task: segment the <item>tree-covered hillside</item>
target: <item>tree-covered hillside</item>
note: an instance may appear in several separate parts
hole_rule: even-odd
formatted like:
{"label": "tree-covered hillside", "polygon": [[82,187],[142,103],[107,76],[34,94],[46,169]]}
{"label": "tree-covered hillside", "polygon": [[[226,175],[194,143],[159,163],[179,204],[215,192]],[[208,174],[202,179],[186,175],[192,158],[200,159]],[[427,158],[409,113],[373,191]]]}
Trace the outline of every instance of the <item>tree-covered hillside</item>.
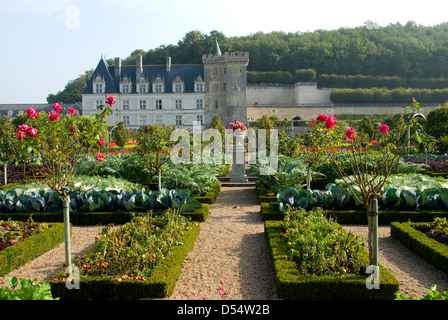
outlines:
{"label": "tree-covered hillside", "polygon": [[[215,37],[218,41],[222,52],[245,51],[250,53],[249,71],[266,72],[285,71],[295,75],[297,70],[311,69],[315,71],[319,80],[319,75],[348,75],[395,76],[405,79],[414,78],[448,78],[448,23],[440,24],[432,27],[417,25],[411,21],[405,25],[393,24],[378,28],[369,28],[365,26],[354,28],[343,28],[336,30],[319,30],[312,32],[300,32],[292,33],[278,32],[264,33],[260,32],[246,36],[228,37],[218,31],[213,31],[208,34],[203,34],[199,31],[190,31],[177,44],[165,45],[146,51],[138,49],[122,60],[124,64],[135,64],[135,57],[139,54],[143,54],[143,64],[164,64],[167,56],[171,56],[174,64],[201,64],[202,54],[211,52]],[[76,97],[80,101],[80,91]]]}

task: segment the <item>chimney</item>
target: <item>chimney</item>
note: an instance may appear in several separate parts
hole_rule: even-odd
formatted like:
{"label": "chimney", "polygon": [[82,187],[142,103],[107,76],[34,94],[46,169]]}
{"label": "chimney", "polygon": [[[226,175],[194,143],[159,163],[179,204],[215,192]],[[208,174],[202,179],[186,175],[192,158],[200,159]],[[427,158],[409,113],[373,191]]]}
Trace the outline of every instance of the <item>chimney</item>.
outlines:
{"label": "chimney", "polygon": [[168,56],[166,58],[166,70],[168,73],[171,69],[171,58],[172,57]]}
{"label": "chimney", "polygon": [[114,70],[115,76],[120,76],[121,74],[121,58],[117,57],[115,59],[115,72]]}
{"label": "chimney", "polygon": [[140,78],[143,74],[142,57],[142,55],[138,55],[136,59],[136,72],[137,80],[138,82]]}

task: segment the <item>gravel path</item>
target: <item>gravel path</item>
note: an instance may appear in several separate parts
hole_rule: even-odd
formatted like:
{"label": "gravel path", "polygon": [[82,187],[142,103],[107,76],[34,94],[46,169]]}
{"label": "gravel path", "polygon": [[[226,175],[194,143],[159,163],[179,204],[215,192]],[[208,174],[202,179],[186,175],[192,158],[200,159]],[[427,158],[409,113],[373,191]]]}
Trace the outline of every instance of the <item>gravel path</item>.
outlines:
{"label": "gravel path", "polygon": [[223,187],[220,192],[215,203],[210,206],[210,216],[205,222],[201,223],[200,233],[193,248],[184,262],[182,274],[177,282],[173,293],[170,299],[213,299],[254,300],[267,300],[278,299],[276,293],[273,274],[268,254],[268,250],[264,236],[264,225],[260,216],[260,210],[253,185],[248,187]]}
{"label": "gravel path", "polygon": [[[265,240],[263,223],[260,216],[260,209],[253,186],[241,187],[223,187],[215,203],[210,206],[210,216],[206,221],[201,223],[201,230],[194,247],[185,260],[181,276],[177,282],[172,296],[163,300],[199,300],[203,299],[216,300],[220,299],[245,300],[278,300],[275,288],[273,275]],[[420,297],[428,292],[431,285],[437,284],[438,291],[448,290],[448,275],[440,271],[407,249],[397,240],[390,237],[390,226],[379,226],[379,262],[394,274],[400,283],[401,292],[406,296]],[[10,276],[47,281],[62,268],[65,259],[63,242],[60,245],[7,275],[0,277],[0,284]],[[98,226],[88,227],[73,226],[72,247],[73,258],[83,254],[93,246],[95,237],[102,228]],[[343,226],[347,230],[367,238],[367,226]]]}
{"label": "gravel path", "polygon": [[[378,235],[378,255],[379,263],[381,264],[396,277],[400,284],[400,292],[407,297],[411,296],[420,297],[429,293],[429,289],[433,284],[437,284],[437,291],[442,292],[448,289],[448,275],[427,262],[408,249],[396,239],[391,237],[390,232],[390,226],[379,226]],[[352,226],[343,225],[344,229],[358,235],[362,235],[366,240],[367,244],[368,233],[367,226]]]}

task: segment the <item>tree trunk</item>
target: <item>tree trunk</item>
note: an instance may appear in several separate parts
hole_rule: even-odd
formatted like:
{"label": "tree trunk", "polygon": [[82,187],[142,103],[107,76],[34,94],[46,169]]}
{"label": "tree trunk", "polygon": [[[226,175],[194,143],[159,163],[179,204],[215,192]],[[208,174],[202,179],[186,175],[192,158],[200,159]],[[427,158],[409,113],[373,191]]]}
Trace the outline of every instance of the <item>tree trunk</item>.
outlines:
{"label": "tree trunk", "polygon": [[66,269],[68,276],[72,275],[71,249],[70,230],[70,221],[69,210],[70,198],[67,194],[63,199],[63,213],[64,223],[65,245],[65,253],[66,265]]}
{"label": "tree trunk", "polygon": [[7,185],[7,164],[8,166],[7,162],[4,162],[4,185]]}
{"label": "tree trunk", "polygon": [[378,266],[378,202],[376,197],[369,202],[367,209],[368,223],[368,235],[369,257],[369,265],[373,265]]}
{"label": "tree trunk", "polygon": [[307,174],[306,181],[307,189],[310,190],[311,188],[311,182],[312,178],[311,173],[311,167],[312,166],[308,165],[307,170]]}
{"label": "tree trunk", "polygon": [[160,193],[161,190],[161,183],[162,185],[161,178],[161,168],[159,168],[158,171],[158,189]]}

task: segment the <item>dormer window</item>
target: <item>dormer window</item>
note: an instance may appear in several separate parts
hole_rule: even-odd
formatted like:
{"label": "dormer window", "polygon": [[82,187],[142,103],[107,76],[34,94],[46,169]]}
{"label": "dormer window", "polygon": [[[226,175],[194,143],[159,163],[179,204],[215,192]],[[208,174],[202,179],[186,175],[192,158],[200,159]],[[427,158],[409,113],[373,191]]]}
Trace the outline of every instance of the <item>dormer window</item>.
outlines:
{"label": "dormer window", "polygon": [[153,81],[153,92],[156,93],[161,93],[165,91],[164,84],[162,77],[159,75],[157,75]]}
{"label": "dormer window", "polygon": [[93,89],[94,93],[99,94],[105,93],[105,81],[103,77],[99,75],[97,75],[94,80],[93,83]]}
{"label": "dormer window", "polygon": [[126,76],[125,76],[121,79],[120,84],[120,93],[125,93],[123,94],[131,93],[132,89],[132,84],[130,79]]}
{"label": "dormer window", "polygon": [[137,89],[139,93],[147,93],[148,91],[148,83],[147,78],[146,80],[143,76],[139,78],[138,83]]}
{"label": "dormer window", "polygon": [[194,83],[194,86],[195,92],[204,92],[205,84],[205,83],[200,75],[199,74]]}
{"label": "dormer window", "polygon": [[173,83],[173,92],[177,93],[181,93],[184,92],[184,83],[180,76],[178,75],[177,75],[174,80]]}

